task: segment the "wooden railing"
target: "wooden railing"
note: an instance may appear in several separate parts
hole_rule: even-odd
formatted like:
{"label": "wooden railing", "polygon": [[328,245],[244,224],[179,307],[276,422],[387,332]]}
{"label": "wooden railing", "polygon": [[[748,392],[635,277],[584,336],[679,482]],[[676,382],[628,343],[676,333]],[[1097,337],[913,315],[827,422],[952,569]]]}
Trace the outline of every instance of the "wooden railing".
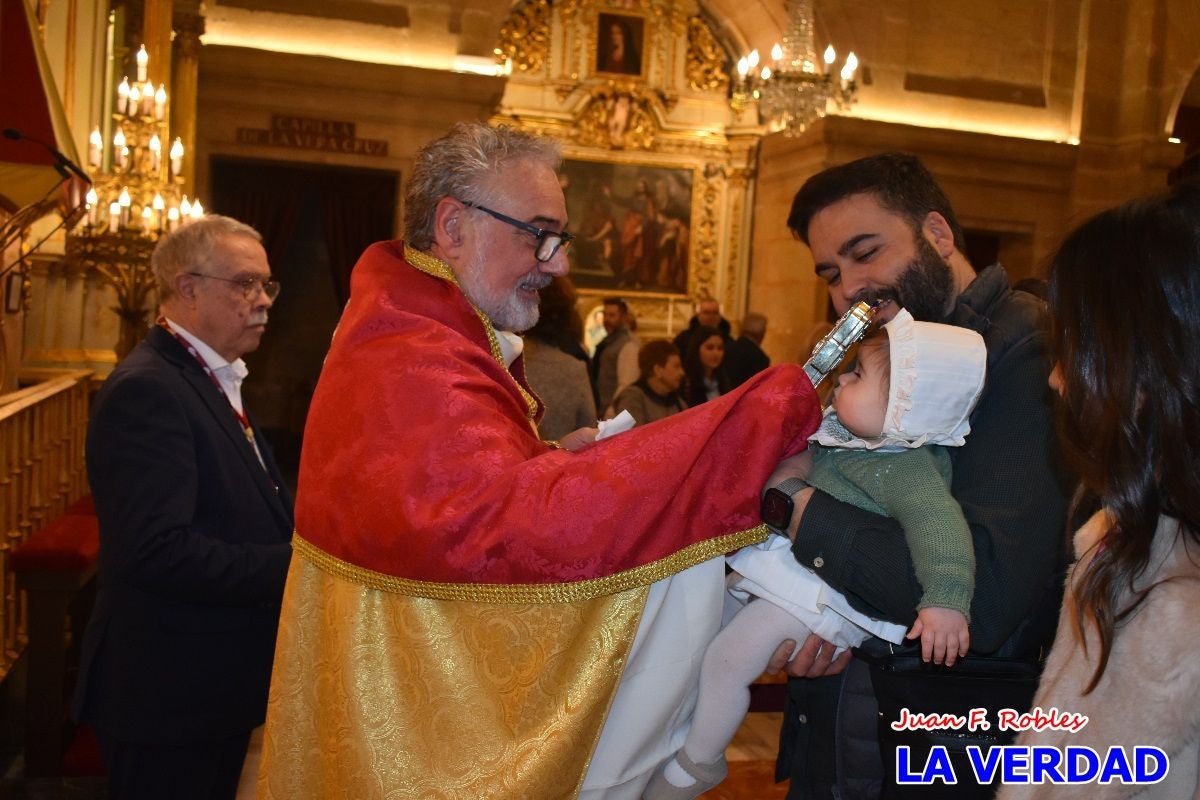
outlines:
{"label": "wooden railing", "polygon": [[12,551],[86,492],[87,487],[84,463],[84,444],[87,421],[90,372],[80,369],[0,397],[0,679],[5,676],[27,643],[27,606],[24,594],[17,586],[8,561]]}

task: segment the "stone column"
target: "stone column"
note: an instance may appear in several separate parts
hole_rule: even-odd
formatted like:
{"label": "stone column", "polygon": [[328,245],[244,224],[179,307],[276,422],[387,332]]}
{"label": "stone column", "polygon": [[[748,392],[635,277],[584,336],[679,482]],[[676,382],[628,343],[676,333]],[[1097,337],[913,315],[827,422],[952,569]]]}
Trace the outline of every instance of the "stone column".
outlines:
{"label": "stone column", "polygon": [[198,62],[201,43],[199,38],[205,31],[204,17],[197,11],[177,13],[174,20],[175,36],[170,128],[172,137],[180,137],[185,145],[182,173],[185,179],[184,192],[194,198],[196,182],[195,172],[198,87]]}
{"label": "stone column", "polygon": [[171,87],[171,64],[172,0],[145,0],[143,10],[143,41],[149,57],[149,66],[148,77],[156,87],[160,84]]}

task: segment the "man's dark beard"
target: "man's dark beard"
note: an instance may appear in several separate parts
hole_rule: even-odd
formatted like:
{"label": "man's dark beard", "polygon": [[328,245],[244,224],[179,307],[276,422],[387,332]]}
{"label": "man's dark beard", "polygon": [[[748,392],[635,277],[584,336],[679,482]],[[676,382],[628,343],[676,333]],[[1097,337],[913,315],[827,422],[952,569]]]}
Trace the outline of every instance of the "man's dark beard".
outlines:
{"label": "man's dark beard", "polygon": [[948,305],[955,292],[953,277],[949,266],[919,232],[914,235],[917,253],[901,274],[893,286],[870,292],[865,292],[859,299],[869,302],[892,300],[908,310],[915,320],[939,322],[945,318]]}

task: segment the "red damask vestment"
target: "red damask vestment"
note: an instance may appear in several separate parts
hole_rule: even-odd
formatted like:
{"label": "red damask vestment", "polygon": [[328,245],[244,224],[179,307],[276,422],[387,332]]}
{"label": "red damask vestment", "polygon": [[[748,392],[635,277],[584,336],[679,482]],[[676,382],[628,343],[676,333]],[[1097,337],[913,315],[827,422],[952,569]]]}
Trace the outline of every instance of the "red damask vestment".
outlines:
{"label": "red damask vestment", "polygon": [[296,509],[296,552],[284,600],[259,797],[429,797],[561,797],[577,792],[613,693],[650,584],[767,535],[758,517],[758,493],[779,460],[803,449],[820,418],[815,393],[798,365],[773,368],[716,401],[570,453],[542,443],[535,432],[541,405],[526,383],[521,358],[506,369],[493,328],[462,294],[447,264],[395,241],[370,247],[352,273],[352,294],[329,351],[307,422]]}

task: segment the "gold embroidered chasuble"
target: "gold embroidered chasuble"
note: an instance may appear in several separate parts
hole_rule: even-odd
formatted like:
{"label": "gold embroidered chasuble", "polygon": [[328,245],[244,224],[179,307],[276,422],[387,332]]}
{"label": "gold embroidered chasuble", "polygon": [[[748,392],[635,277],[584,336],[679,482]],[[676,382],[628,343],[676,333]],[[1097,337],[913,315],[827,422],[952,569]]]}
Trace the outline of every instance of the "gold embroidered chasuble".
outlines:
{"label": "gold embroidered chasuble", "polygon": [[310,412],[298,494],[295,552],[283,603],[259,787],[259,798],[557,798],[577,795],[629,653],[651,583],[766,536],[757,516],[757,493],[779,459],[802,449],[820,414],[812,388],[797,366],[769,371],[725,398],[575,453],[552,449],[535,436],[540,403],[526,384],[520,357],[506,370],[490,323],[465,299],[445,264],[394,242],[372,246],[354,269],[351,300],[340,323]]}

